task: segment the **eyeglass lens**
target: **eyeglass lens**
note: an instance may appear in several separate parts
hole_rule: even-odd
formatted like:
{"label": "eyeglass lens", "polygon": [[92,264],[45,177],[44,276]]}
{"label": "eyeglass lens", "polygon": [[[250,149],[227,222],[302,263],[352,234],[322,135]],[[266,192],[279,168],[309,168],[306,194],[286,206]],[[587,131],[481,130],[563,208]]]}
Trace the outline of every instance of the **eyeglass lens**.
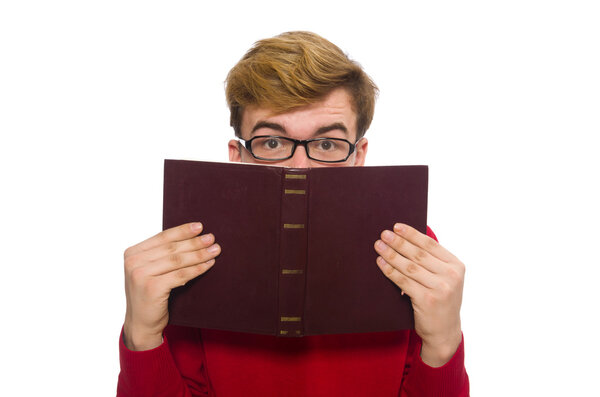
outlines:
{"label": "eyeglass lens", "polygon": [[[322,139],[313,141],[307,143],[306,147],[308,152],[307,155],[317,160],[328,161],[336,161],[344,159],[348,156],[350,149],[350,143],[344,140],[330,139]],[[291,157],[294,146],[294,142],[283,138],[273,137],[257,137],[252,142],[252,151],[255,156],[267,159],[282,159]]]}

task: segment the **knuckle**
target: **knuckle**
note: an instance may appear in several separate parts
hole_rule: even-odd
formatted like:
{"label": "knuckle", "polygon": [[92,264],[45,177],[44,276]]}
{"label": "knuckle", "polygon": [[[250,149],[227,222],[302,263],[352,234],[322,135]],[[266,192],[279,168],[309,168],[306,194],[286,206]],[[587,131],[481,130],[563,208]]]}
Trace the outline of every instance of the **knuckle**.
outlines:
{"label": "knuckle", "polygon": [[427,306],[432,307],[436,306],[439,302],[439,299],[437,295],[429,292],[424,295],[424,301],[425,301]]}
{"label": "knuckle", "polygon": [[415,229],[411,227],[407,227],[404,233],[410,240],[414,239],[417,237],[418,237],[419,232]]}
{"label": "knuckle", "polygon": [[137,262],[133,256],[126,256],[124,260],[124,267],[126,272],[129,273],[135,268]]}
{"label": "knuckle", "polygon": [[394,245],[396,249],[402,249],[406,243],[406,241],[404,238],[398,237],[394,239]]}
{"label": "knuckle", "polygon": [[123,255],[124,259],[126,259],[132,255],[133,247],[129,247],[124,251]]}
{"label": "knuckle", "polygon": [[139,267],[132,269],[129,273],[129,278],[134,285],[138,285],[143,284],[146,275],[143,267]]}
{"label": "knuckle", "polygon": [[422,249],[417,249],[415,253],[415,260],[418,262],[420,262],[424,260],[427,256],[428,255],[426,251]]}
{"label": "knuckle", "polygon": [[456,281],[460,279],[460,274],[458,270],[454,268],[449,268],[448,271],[448,276],[451,280]]}
{"label": "knuckle", "polygon": [[398,273],[398,274],[393,280],[395,284],[401,288],[403,288],[406,284],[407,278],[404,276]]}
{"label": "knuckle", "polygon": [[382,255],[387,262],[396,262],[399,256],[399,255],[394,249],[390,249]]}
{"label": "knuckle", "polygon": [[184,268],[177,270],[174,274],[174,276],[176,280],[177,285],[181,286],[186,284],[194,275],[190,270],[194,270],[192,269]]}
{"label": "knuckle", "polygon": [[465,272],[464,265],[462,266],[458,266],[449,268],[448,271],[448,276],[450,280],[452,280],[453,283],[458,284],[462,282],[463,281]]}
{"label": "knuckle", "polygon": [[194,273],[193,277],[196,277],[200,275],[205,273],[212,265],[212,262],[209,261],[209,262],[202,263],[195,266],[194,269]]}
{"label": "knuckle", "polygon": [[175,267],[177,267],[181,265],[183,261],[183,259],[181,255],[179,254],[171,254],[168,256],[168,260],[171,265]]}
{"label": "knuckle", "polygon": [[190,241],[190,245],[192,250],[198,250],[203,248],[203,244],[201,238],[201,236],[197,236],[199,237],[196,237],[191,240]]}
{"label": "knuckle", "polygon": [[445,282],[441,282],[438,286],[438,291],[440,295],[441,300],[445,299],[451,295],[452,289],[451,285],[449,283]]}
{"label": "knuckle", "polygon": [[194,255],[197,262],[205,262],[206,260],[206,256],[204,251],[203,250],[199,250],[194,252]]}
{"label": "knuckle", "polygon": [[174,254],[178,249],[178,244],[175,242],[168,242],[166,246],[166,250],[168,254]]}
{"label": "knuckle", "polygon": [[411,263],[408,264],[406,268],[406,272],[409,274],[413,274],[417,272],[418,270],[418,266],[411,262]]}
{"label": "knuckle", "polygon": [[394,274],[395,270],[393,267],[388,265],[389,266],[386,266],[384,270],[384,274],[389,278],[392,278],[393,274]]}
{"label": "knuckle", "polygon": [[458,262],[457,265],[457,270],[462,279],[464,276],[466,272],[466,267],[463,262]]}
{"label": "knuckle", "polygon": [[168,234],[168,230],[163,230],[156,235],[156,238],[160,244],[165,244],[163,243],[169,242]]}
{"label": "knuckle", "polygon": [[182,281],[186,279],[187,271],[187,269],[183,268],[185,269],[180,269],[175,272],[174,273],[175,278],[179,281]]}
{"label": "knuckle", "polygon": [[439,244],[438,242],[431,238],[427,238],[424,245],[426,250],[429,251],[431,251],[435,249]]}

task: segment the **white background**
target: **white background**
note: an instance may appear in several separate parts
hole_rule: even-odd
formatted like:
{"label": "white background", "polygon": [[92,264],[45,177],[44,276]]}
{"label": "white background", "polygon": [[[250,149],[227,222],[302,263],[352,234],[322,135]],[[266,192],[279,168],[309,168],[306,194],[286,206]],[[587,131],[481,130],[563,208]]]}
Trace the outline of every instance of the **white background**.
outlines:
{"label": "white background", "polygon": [[600,11],[596,1],[438,1],[399,2],[393,9],[377,1],[225,2],[218,6],[198,1],[14,1],[0,4],[0,90],[1,254],[0,301],[2,305],[0,395],[114,396],[118,369],[117,341],[124,314],[122,255],[124,249],[160,231],[163,158],[227,161],[226,142],[232,137],[222,88],[226,73],[256,40],[290,30],[311,30],[325,36],[362,64],[381,89],[374,122],[367,136],[371,141],[367,165],[430,164],[430,223],[442,243],[468,265],[462,314],[469,374],[473,396],[599,396],[598,254],[598,144],[594,139],[600,130]]}

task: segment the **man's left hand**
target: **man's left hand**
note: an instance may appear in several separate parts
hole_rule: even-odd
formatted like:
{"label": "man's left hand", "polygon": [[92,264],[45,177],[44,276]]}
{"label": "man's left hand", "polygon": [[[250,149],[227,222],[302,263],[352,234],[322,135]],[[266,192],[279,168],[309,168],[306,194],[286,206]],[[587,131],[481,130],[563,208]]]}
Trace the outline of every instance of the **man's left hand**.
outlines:
{"label": "man's left hand", "polygon": [[421,358],[427,364],[433,367],[442,366],[452,358],[462,340],[460,316],[465,269],[464,264],[435,240],[411,227],[403,224],[396,224],[393,231],[385,230],[381,235],[381,239],[375,243],[375,249],[380,256],[377,259],[377,264],[385,275],[408,295],[411,299],[415,317],[415,330],[422,340]]}

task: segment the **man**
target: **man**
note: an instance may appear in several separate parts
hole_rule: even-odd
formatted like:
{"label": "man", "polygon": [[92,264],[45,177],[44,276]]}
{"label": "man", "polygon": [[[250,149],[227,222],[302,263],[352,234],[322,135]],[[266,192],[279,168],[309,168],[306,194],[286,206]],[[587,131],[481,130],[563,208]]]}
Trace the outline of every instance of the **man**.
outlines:
{"label": "man", "polygon": [[[120,344],[121,366],[118,389],[118,396],[255,396],[469,396],[469,386],[464,364],[464,353],[460,320],[464,266],[456,257],[437,243],[431,230],[426,236],[406,225],[395,224],[392,230],[384,230],[373,248],[379,255],[375,265],[411,298],[415,314],[415,330],[365,334],[308,336],[301,338],[278,338],[269,336],[181,327],[168,325],[168,298],[170,291],[218,265],[219,246],[215,237],[198,222],[172,228],[127,249],[125,253],[125,272],[127,308]],[[227,76],[226,96],[231,113],[231,124],[238,139],[228,143],[230,161],[272,164],[295,167],[360,166],[364,164],[368,146],[364,135],[372,119],[377,88],[362,69],[333,44],[313,33],[292,32],[257,42]]]}

